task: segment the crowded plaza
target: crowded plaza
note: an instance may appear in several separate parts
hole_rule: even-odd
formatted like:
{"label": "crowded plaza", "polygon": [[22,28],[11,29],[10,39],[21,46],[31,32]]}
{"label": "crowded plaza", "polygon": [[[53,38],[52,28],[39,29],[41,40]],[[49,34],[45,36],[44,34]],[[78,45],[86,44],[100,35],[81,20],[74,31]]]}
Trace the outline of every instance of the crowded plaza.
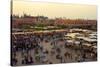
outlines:
{"label": "crowded plaza", "polygon": [[[92,38],[90,39],[89,40],[89,36],[91,37],[90,35],[93,35],[94,34],[93,31],[86,30],[90,32],[87,32],[83,30],[82,31],[80,30],[75,29],[74,31],[74,29],[70,29],[70,30],[65,29],[63,30],[58,30],[46,31],[42,31],[26,32],[14,32],[10,35],[12,35],[11,50],[11,64],[12,66],[27,65],[32,65],[30,64],[34,65],[47,64],[51,64],[66,63],[77,62],[81,62],[96,61],[97,59],[97,41],[96,37],[98,36],[96,36]],[[94,38],[95,38],[94,40],[93,38]]]}

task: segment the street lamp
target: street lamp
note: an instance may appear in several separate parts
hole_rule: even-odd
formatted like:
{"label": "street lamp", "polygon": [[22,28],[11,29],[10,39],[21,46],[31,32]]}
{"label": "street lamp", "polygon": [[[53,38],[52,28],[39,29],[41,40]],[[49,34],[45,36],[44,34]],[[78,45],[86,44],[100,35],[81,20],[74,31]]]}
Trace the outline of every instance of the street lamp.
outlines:
{"label": "street lamp", "polygon": [[80,39],[79,49],[80,51],[80,58],[79,62],[84,61],[83,55],[84,57],[84,51],[82,43],[83,45],[83,39]]}

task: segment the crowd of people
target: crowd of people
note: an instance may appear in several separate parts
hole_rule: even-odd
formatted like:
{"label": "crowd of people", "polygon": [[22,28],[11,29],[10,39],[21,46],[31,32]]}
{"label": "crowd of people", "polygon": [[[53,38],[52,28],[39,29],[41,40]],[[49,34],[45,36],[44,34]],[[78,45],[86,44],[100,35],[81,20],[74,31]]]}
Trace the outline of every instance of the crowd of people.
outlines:
{"label": "crowd of people", "polygon": [[62,33],[57,33],[47,34],[49,33],[43,34],[20,34],[14,35],[13,33],[12,37],[11,52],[11,64],[12,66],[21,65],[28,65],[35,64],[33,65],[42,64],[47,64],[62,63],[71,62],[75,62],[79,61],[77,62],[83,61],[83,58],[86,58],[86,53],[82,52],[85,54],[81,55],[83,53],[80,53],[80,50],[77,51],[73,49],[73,51],[70,47],[69,49],[70,46],[68,46],[67,40],[63,39],[65,33],[66,35],[66,32],[64,32]]}

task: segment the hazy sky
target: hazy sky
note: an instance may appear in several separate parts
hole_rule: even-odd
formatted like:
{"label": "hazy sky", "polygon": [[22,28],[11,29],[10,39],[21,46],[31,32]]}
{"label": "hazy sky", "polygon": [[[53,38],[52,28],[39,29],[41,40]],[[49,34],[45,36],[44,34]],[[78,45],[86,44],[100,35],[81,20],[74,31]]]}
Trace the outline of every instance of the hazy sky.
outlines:
{"label": "hazy sky", "polygon": [[84,5],[74,4],[56,3],[41,2],[26,1],[15,1],[13,0],[13,14],[21,15],[25,14],[23,13],[29,14],[33,16],[41,15],[46,16],[50,18],[60,17],[64,17],[72,19],[78,19],[76,18],[85,19],[97,19],[97,6],[91,5]]}

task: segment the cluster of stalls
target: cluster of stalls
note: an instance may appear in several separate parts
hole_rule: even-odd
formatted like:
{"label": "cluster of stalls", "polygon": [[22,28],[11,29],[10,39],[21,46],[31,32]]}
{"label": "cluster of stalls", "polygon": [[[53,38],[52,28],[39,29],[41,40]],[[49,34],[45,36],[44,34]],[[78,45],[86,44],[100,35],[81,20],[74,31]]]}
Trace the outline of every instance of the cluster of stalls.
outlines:
{"label": "cluster of stalls", "polygon": [[[90,53],[91,55],[94,54],[95,55],[95,59],[97,59],[97,32],[92,32],[94,31],[90,32],[92,31],[85,32],[83,32],[88,30],[85,30],[81,32],[78,32],[82,30],[76,31],[74,30],[74,33],[72,30],[69,34],[68,32],[66,36],[65,34],[64,40],[65,38],[67,40],[67,44],[69,45],[66,45],[72,48],[77,50],[78,48],[81,52],[82,51],[86,53],[89,53],[87,55]],[[89,57],[90,57],[90,56],[89,55]]]}

